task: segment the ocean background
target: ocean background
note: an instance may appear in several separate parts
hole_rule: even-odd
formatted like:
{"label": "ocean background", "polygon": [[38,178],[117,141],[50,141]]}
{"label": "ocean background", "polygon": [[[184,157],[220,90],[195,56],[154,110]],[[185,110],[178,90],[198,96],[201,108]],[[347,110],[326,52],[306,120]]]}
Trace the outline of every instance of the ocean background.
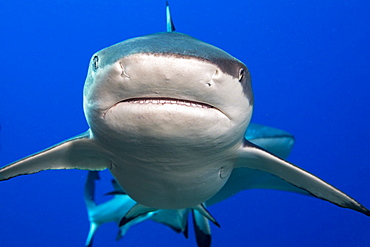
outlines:
{"label": "ocean background", "polygon": [[[370,97],[370,0],[282,1],[200,0],[170,1],[173,18],[177,30],[219,47],[243,61],[251,71],[255,98],[253,122],[283,129],[295,135],[296,143],[288,160],[339,188],[366,206],[370,208]],[[82,110],[82,90],[91,55],[100,49],[129,38],[165,30],[165,1],[153,0],[117,1],[76,0],[34,1],[0,1],[0,126],[0,166],[4,165],[83,132],[88,128]],[[213,246],[370,246],[370,218],[355,211],[340,208],[325,201],[291,193],[261,190],[243,192],[208,209],[220,224],[221,229],[212,225]],[[0,246],[84,246],[89,227],[83,196],[86,171],[69,170],[65,171],[46,171],[32,175],[19,177],[0,183]],[[103,225],[97,232],[93,246],[196,246],[192,227],[188,240],[164,226],[148,221],[130,229],[124,239],[115,242],[117,227],[114,223]],[[101,195],[111,190],[108,173],[104,171],[98,192],[100,202],[108,198]]]}

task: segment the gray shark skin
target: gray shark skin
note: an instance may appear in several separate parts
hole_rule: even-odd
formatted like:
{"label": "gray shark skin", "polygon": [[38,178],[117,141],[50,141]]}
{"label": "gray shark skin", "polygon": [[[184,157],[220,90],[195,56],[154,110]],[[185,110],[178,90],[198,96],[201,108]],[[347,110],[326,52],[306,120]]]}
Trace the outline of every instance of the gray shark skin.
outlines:
{"label": "gray shark skin", "polygon": [[[101,204],[96,204],[94,200],[95,194],[95,181],[99,179],[98,172],[89,172],[85,186],[85,198],[90,224],[90,229],[85,246],[91,247],[93,242],[93,237],[98,228],[105,223],[112,222],[119,223],[121,219],[136,202],[127,195],[118,185],[113,179],[112,183],[115,190],[113,198]],[[197,243],[199,247],[211,246],[211,232],[208,220],[196,211],[190,209],[174,210],[169,210],[163,209],[143,215],[120,227],[115,240],[121,239],[126,234],[130,227],[150,219],[168,226],[179,233],[183,233],[186,238],[188,237],[187,221],[189,212],[193,213],[193,221]],[[267,189],[275,189],[300,193],[304,193],[304,191],[297,190],[295,187],[288,184],[279,184],[271,174],[252,174],[246,173],[241,169],[236,169],[224,187],[216,195],[206,202],[207,205],[212,205],[228,198],[243,190],[255,188],[262,188],[261,185]],[[294,137],[290,134],[281,130],[256,124],[250,124],[244,137],[249,141],[260,146],[274,154],[282,158],[287,158],[294,144]]]}
{"label": "gray shark skin", "polygon": [[0,180],[6,180],[18,176],[51,169],[109,170],[120,185],[131,198],[137,202],[126,214],[120,222],[120,227],[150,212],[162,209],[181,210],[191,208],[218,226],[219,224],[203,205],[225,187],[233,172],[240,169],[252,177],[263,174],[270,174],[274,176],[273,183],[284,187],[287,183],[292,188],[330,202],[341,207],[348,208],[370,216],[370,211],[348,195],[310,173],[276,156],[245,139],[244,135],[252,116],[253,108],[253,95],[250,74],[246,66],[242,62],[220,49],[184,34],[173,32],[163,32],[130,39],[104,49],[92,55],[84,88],[83,101],[84,111],[89,128],[86,132],[8,165],[0,169]]}

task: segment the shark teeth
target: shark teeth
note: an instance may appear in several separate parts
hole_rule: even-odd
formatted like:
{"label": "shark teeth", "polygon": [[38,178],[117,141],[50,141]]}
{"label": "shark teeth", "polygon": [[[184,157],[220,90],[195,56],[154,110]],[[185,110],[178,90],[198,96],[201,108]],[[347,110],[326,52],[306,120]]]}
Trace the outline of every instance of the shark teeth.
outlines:
{"label": "shark teeth", "polygon": [[185,100],[176,99],[166,98],[133,98],[135,99],[130,99],[122,101],[125,102],[135,104],[144,104],[163,105],[167,104],[174,105],[179,105],[191,107],[206,108],[213,108],[212,106],[203,103]]}

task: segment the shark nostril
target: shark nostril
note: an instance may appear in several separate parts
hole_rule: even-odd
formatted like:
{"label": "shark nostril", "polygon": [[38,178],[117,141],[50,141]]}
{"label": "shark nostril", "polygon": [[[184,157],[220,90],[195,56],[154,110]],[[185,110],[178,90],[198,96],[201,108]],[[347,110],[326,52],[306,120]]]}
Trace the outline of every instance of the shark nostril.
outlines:
{"label": "shark nostril", "polygon": [[206,82],[206,85],[210,87],[213,86],[215,78],[217,81],[217,78],[219,75],[220,74],[218,69],[216,69],[210,80],[211,81]]}
{"label": "shark nostril", "polygon": [[120,66],[122,70],[121,77],[125,77],[130,78],[130,77],[126,72],[124,67],[122,63],[120,63]]}
{"label": "shark nostril", "polygon": [[213,86],[215,82],[214,82],[213,78],[211,79],[210,80],[205,82],[205,84],[209,87]]}

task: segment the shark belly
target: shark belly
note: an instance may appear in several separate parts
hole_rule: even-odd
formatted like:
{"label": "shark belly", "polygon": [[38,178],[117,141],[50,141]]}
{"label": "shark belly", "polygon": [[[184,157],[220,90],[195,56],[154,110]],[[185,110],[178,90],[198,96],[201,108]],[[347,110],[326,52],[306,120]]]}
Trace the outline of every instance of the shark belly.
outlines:
{"label": "shark belly", "polygon": [[152,162],[134,161],[125,161],[118,163],[113,163],[110,169],[111,173],[126,192],[131,197],[139,203],[145,206],[160,209],[175,209],[192,208],[206,201],[213,196],[224,186],[228,179],[233,168],[233,161],[221,160],[211,162],[204,159],[193,159],[190,155],[187,160],[182,162],[160,162],[153,160]]}

